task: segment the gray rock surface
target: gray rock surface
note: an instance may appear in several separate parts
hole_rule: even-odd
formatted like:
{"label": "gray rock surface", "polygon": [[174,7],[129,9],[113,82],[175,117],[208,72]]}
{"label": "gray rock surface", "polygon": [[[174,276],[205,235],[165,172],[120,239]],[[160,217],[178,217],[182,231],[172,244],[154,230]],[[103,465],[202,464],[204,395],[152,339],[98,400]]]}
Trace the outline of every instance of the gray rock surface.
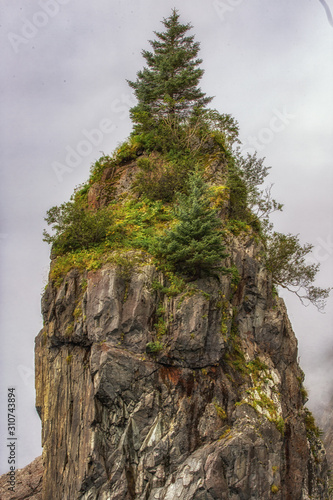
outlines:
{"label": "gray rock surface", "polygon": [[42,457],[38,457],[31,463],[22,469],[17,470],[15,474],[15,492],[9,490],[9,479],[7,474],[2,475],[0,478],[0,496],[1,500],[42,500],[42,484],[43,468]]}
{"label": "gray rock surface", "polygon": [[305,424],[301,389],[302,373],[297,363],[297,342],[291,327],[283,301],[273,295],[271,281],[260,261],[260,247],[248,236],[230,240],[230,265],[235,262],[239,274],[207,278],[189,284],[180,293],[144,256],[127,254],[128,266],[106,265],[99,270],[82,273],[72,270],[58,288],[50,281],[43,298],[44,327],[36,339],[36,405],[42,420],[44,473],[42,500],[174,500],[321,499],[329,498],[326,455],[322,445]]}
{"label": "gray rock surface", "polygon": [[[333,470],[333,398],[332,396],[327,404],[316,409],[316,416],[319,427],[322,429],[323,435],[323,442],[325,446],[328,461],[330,469]],[[333,393],[333,389],[330,390],[331,394]],[[333,483],[333,477],[332,480]]]}

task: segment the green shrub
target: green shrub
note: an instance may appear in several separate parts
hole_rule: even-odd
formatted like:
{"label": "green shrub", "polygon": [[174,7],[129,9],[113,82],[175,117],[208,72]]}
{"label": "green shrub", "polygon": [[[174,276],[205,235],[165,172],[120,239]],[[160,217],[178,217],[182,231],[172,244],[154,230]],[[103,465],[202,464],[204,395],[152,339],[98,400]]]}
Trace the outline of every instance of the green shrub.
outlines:
{"label": "green shrub", "polygon": [[285,422],[283,418],[279,416],[275,422],[277,428],[283,437],[285,430]]}
{"label": "green shrub", "polygon": [[304,408],[304,421],[308,435],[311,436],[312,432],[316,437],[320,437],[321,432],[317,425],[316,425],[314,417],[310,410],[308,408]]}
{"label": "green shrub", "polygon": [[229,189],[229,217],[232,219],[238,219],[247,222],[249,219],[249,215],[247,201],[247,197],[248,191],[245,183],[238,172],[231,168],[230,167],[227,185]]}
{"label": "green shrub", "polygon": [[85,204],[72,198],[70,202],[63,203],[62,205],[53,207],[47,211],[46,221],[51,227],[54,232],[53,236],[44,230],[44,240],[48,243],[52,244],[52,250],[55,255],[60,255],[70,251],[74,251],[80,249],[87,249],[100,243],[106,238],[107,232],[112,223],[112,218],[110,210],[106,208],[95,211],[87,208]]}
{"label": "green shrub", "polygon": [[89,183],[90,185],[97,182],[101,179],[103,173],[106,168],[113,167],[115,166],[115,162],[113,158],[111,156],[107,155],[103,155],[102,157],[93,164],[90,170],[90,176]]}
{"label": "green shrub", "polygon": [[166,203],[173,201],[176,193],[177,192],[182,191],[186,182],[187,173],[175,162],[168,162],[160,157],[151,155],[149,158],[140,158],[138,161],[138,165],[140,169],[135,179],[134,190],[140,195],[154,201],[161,200]]}
{"label": "green shrub", "polygon": [[313,283],[319,270],[319,264],[308,264],[306,260],[314,245],[309,244],[301,245],[298,235],[294,235],[290,234],[286,235],[278,232],[273,232],[268,238],[264,259],[267,270],[272,274],[272,281],[275,286],[280,286],[296,294],[302,303],[311,303],[316,306],[318,310],[322,310],[329,295],[331,288],[322,289],[318,287],[314,287]]}
{"label": "green shrub", "polygon": [[154,341],[156,342],[149,342],[146,346],[146,352],[149,354],[156,354],[164,349],[164,345],[160,342],[158,341]]}
{"label": "green shrub", "polygon": [[104,253],[104,249],[98,248],[100,249],[83,250],[74,252],[70,252],[59,256],[53,261],[50,273],[50,280],[53,281],[56,287],[60,286],[65,276],[71,269],[75,268],[81,271],[88,270],[95,270],[102,266],[103,261],[102,254]]}

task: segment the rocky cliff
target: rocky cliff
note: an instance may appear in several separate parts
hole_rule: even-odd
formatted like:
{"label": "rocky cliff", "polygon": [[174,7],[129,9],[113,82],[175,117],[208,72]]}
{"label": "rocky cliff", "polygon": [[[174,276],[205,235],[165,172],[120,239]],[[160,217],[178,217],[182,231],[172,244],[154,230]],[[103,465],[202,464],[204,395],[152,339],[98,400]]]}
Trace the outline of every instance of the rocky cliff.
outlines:
{"label": "rocky cliff", "polygon": [[[333,466],[333,397],[331,397],[327,404],[317,409],[316,417],[319,425],[323,432],[323,440],[327,455],[327,460],[331,469]],[[330,392],[332,395],[333,391],[331,387]]]}
{"label": "rocky cliff", "polygon": [[292,500],[329,498],[326,453],[316,434],[311,416],[303,407],[302,372],[297,363],[297,342],[289,321],[284,303],[274,294],[270,276],[260,262],[261,246],[250,233],[229,236],[227,265],[234,266],[234,273],[192,281],[180,286],[174,276],[167,276],[155,267],[147,254],[134,251],[119,253],[98,269],[89,271],[70,270],[60,284],[50,280],[42,301],[44,326],[36,339],[36,405],[42,421],[42,441],[44,452],[43,500],[131,500],[154,500],[275,499]]}

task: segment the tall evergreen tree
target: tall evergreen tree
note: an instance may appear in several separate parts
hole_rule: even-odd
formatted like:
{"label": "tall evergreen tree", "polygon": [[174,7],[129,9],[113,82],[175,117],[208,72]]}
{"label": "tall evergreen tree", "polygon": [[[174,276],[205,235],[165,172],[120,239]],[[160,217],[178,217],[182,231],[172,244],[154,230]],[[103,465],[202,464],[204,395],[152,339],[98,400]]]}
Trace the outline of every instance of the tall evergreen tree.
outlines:
{"label": "tall evergreen tree", "polygon": [[200,80],[204,72],[199,66],[203,60],[197,58],[200,44],[194,41],[194,36],[188,36],[187,32],[193,27],[189,24],[180,24],[179,15],[174,8],[171,16],[162,22],[166,29],[163,33],[155,32],[157,39],[150,42],[153,52],[145,50],[141,53],[146,60],[147,66],[137,73],[137,78],[135,82],[127,81],[134,90],[139,103],[131,109],[131,118],[136,125],[135,132],[150,130],[162,118],[173,119],[182,122],[189,118],[196,109],[202,108],[213,99],[206,96],[198,86]]}
{"label": "tall evergreen tree", "polygon": [[189,193],[187,196],[183,194],[179,196],[179,203],[177,213],[178,224],[164,235],[157,239],[153,252],[160,256],[176,270],[184,273],[189,276],[197,278],[204,274],[209,274],[213,268],[218,269],[222,267],[217,265],[226,257],[225,248],[222,243],[222,238],[221,221],[217,215],[216,211],[210,207],[209,192],[209,188],[198,172],[191,175],[189,182]]}

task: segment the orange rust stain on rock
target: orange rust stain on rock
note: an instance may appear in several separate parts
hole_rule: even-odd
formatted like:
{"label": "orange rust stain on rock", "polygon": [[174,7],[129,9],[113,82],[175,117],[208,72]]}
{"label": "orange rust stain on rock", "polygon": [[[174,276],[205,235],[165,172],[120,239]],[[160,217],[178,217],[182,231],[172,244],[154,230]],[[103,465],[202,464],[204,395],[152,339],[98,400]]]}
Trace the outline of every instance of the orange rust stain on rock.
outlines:
{"label": "orange rust stain on rock", "polygon": [[175,386],[177,385],[180,379],[181,375],[181,371],[179,368],[171,367],[162,367],[160,370],[160,374],[162,379],[164,383],[169,383]]}
{"label": "orange rust stain on rock", "polygon": [[169,387],[173,386],[174,387],[178,386],[180,388],[185,392],[188,397],[192,394],[194,386],[194,379],[192,374],[185,374],[180,368],[172,367],[162,367],[160,370],[160,376],[164,384]]}

